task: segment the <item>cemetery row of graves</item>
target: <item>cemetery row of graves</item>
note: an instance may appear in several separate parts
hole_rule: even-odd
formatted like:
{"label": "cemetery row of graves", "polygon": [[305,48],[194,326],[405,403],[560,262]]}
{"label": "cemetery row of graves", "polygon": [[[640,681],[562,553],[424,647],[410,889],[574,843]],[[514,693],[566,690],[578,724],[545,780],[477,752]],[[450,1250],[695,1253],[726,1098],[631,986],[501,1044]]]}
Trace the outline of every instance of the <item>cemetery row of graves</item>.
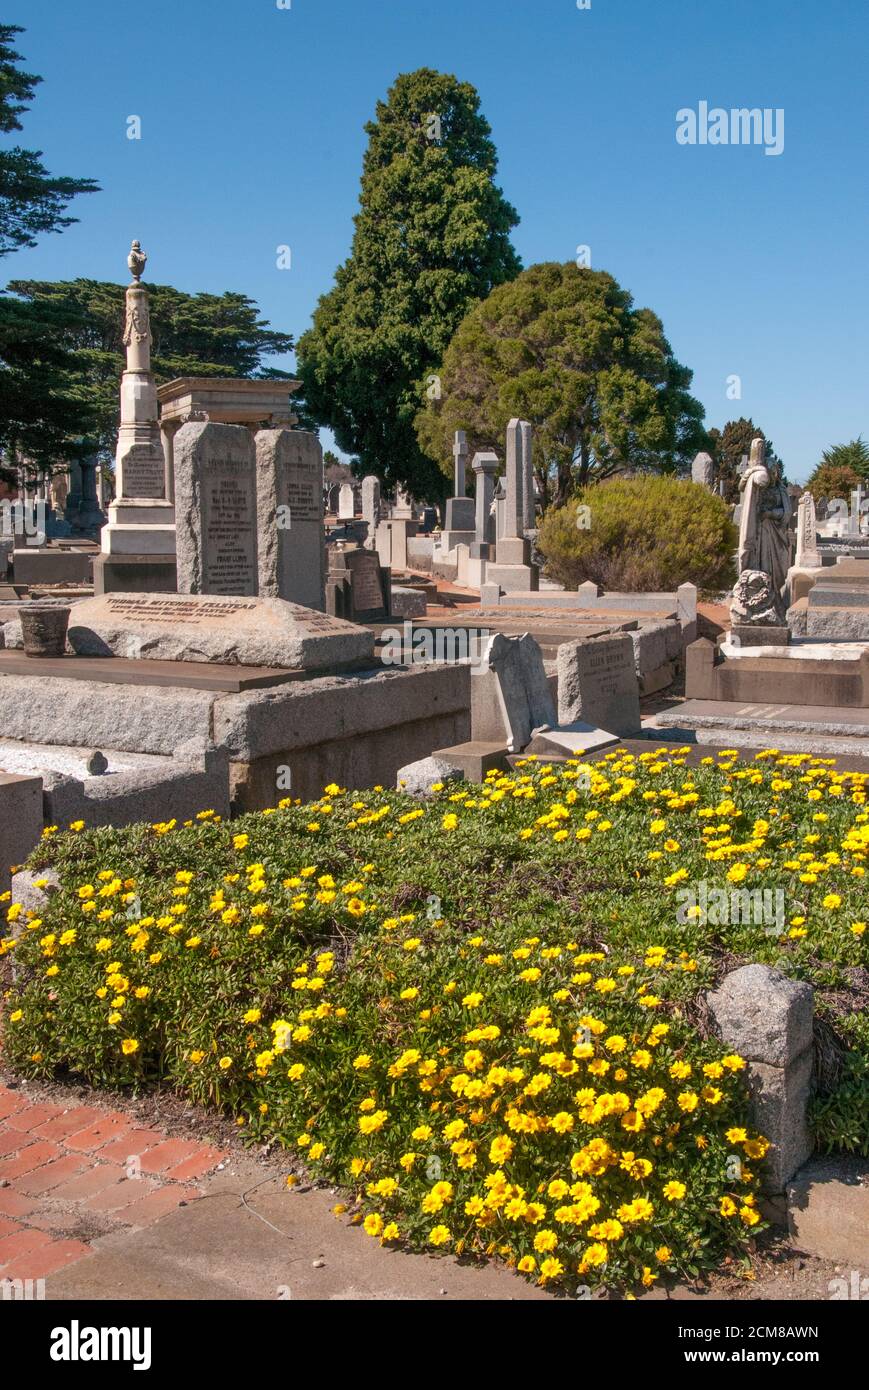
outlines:
{"label": "cemetery row of graves", "polygon": [[643,1290],[721,1267],[747,1268],[759,1240],[775,1229],[822,1258],[852,1251],[813,1218],[813,1162],[869,1152],[869,1064],[866,858],[869,854],[869,553],[862,493],[820,523],[809,491],[796,506],[760,437],[743,462],[735,514],[714,486],[710,458],[700,454],[691,480],[638,481],[650,508],[673,512],[735,554],[733,592],[706,606],[674,549],[671,588],[607,589],[593,578],[557,579],[546,565],[549,539],[567,525],[578,563],[605,523],[596,497],[540,517],[531,423],[511,419],[502,450],[470,452],[464,430],[454,434],[452,494],[440,516],[401,491],[389,506],[372,476],[329,497],[318,436],[294,427],[287,384],[188,379],[156,390],[142,248],[132,244],[114,500],[95,526],[91,477],[87,527],[13,538],[0,606],[0,876],[4,1055],[19,1077],[137,1093],[159,1087],[232,1118],[246,1141],[279,1145],[341,1194],[336,1211],[386,1245],[501,1261],[545,1288]]}

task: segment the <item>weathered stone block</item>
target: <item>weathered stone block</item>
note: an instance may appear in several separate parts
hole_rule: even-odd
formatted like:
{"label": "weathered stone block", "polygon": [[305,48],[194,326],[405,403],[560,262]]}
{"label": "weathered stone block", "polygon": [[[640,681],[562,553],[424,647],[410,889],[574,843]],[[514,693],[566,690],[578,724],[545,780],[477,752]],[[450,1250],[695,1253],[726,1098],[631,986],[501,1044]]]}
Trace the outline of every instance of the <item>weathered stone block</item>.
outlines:
{"label": "weathered stone block", "polygon": [[8,891],[11,882],[10,869],[25,860],[40,838],[43,826],[43,788],[41,778],[21,776],[0,772],[0,893]]}
{"label": "weathered stone block", "polygon": [[763,1063],[775,1067],[784,1067],[811,1046],[813,1023],[813,990],[807,983],[791,980],[772,968],[761,964],[750,964],[729,974],[718,989],[709,994],[708,1000],[714,1022],[721,1038],[747,1061]]}
{"label": "weathered stone block", "polygon": [[759,1131],[772,1142],[764,1162],[765,1176],[764,1185],[771,1191],[780,1192],[798,1169],[812,1154],[813,1144],[806,1120],[807,1107],[811,1091],[813,1056],[810,1048],[787,1067],[775,1067],[760,1063],[752,1063],[748,1069],[748,1083],[753,1109],[753,1122]]}
{"label": "weathered stone block", "polygon": [[581,720],[623,737],[636,733],[640,727],[639,688],[634,659],[632,634],[581,639],[561,644],[558,651],[558,718],[561,726]]}
{"label": "weathered stone block", "polygon": [[431,787],[441,783],[464,781],[464,773],[442,759],[432,756],[407,765],[399,769],[396,780],[397,789],[415,797],[428,797],[431,793]]}

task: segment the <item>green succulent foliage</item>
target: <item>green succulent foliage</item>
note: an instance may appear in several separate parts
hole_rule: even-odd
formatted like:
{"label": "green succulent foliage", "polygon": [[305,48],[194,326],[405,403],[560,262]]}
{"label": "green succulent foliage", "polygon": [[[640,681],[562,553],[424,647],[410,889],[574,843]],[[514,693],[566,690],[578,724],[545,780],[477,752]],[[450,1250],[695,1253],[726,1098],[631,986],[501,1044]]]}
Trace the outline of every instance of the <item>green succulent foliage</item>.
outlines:
{"label": "green succulent foliage", "polygon": [[427,391],[437,389],[430,379],[470,304],[486,297],[493,287],[515,277],[522,267],[508,237],[519,218],[494,182],[498,157],[474,87],[455,78],[426,68],[399,77],[366,129],[370,141],[364,157],[359,208],[350,256],[337,270],[333,289],[320,299],[311,328],[299,342],[299,368],[308,407],[319,423],[332,429],[341,450],[359,458],[359,471],[377,473],[388,485],[403,484],[419,496],[443,492],[443,477],[418,445],[413,422]]}
{"label": "green succulent foliage", "polygon": [[828,1153],[843,1151],[869,1157],[869,1057],[865,1051],[846,1052],[841,1076],[837,1085],[829,1094],[813,1097],[809,1112],[809,1121],[817,1147]]}

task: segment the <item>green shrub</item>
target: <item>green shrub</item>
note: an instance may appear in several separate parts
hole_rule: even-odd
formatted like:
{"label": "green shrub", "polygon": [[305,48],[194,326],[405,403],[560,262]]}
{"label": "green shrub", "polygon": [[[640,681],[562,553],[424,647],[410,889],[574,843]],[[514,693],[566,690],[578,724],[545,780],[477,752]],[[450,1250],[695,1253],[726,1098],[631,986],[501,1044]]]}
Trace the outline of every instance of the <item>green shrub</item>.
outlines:
{"label": "green shrub", "polygon": [[724,500],[693,483],[667,477],[641,477],[600,484],[580,491],[566,506],[545,513],[537,543],[546,560],[546,573],[571,591],[589,579],[607,590],[632,592],[672,590],[685,581],[704,589],[722,590],[731,586],[735,579],[733,557],[739,539]]}

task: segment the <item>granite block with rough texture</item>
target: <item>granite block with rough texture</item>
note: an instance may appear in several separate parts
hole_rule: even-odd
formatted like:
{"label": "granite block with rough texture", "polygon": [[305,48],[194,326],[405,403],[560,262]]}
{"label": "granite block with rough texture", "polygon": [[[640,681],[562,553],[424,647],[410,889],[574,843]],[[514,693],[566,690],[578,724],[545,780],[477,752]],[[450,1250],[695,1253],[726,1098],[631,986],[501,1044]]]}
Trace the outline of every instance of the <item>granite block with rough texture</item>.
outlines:
{"label": "granite block with rough texture", "polygon": [[426,797],[430,795],[432,787],[446,782],[458,782],[464,780],[464,774],[445,761],[435,757],[428,757],[405,766],[399,769],[396,780],[397,789],[415,797]]}
{"label": "granite block with rough texture", "polygon": [[789,979],[767,965],[751,964],[734,971],[726,977],[719,988],[708,995],[710,1010],[720,1036],[748,1061],[783,1067],[811,1046],[813,1025],[813,990],[807,983]]}

